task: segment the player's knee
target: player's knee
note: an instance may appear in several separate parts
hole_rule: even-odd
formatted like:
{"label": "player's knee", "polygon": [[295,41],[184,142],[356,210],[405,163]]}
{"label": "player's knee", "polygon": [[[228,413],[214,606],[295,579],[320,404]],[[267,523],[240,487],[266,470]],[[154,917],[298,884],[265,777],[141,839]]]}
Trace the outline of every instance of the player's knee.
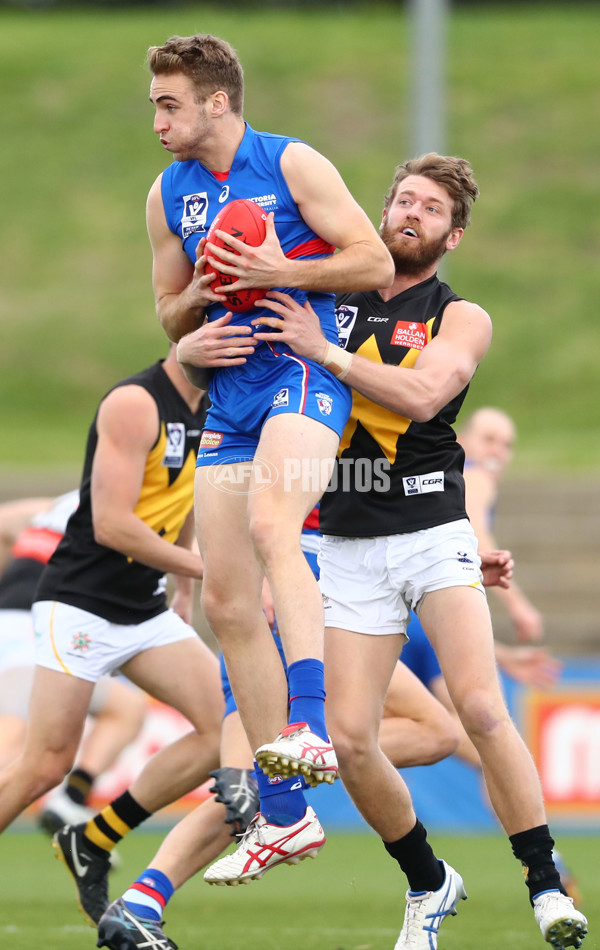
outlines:
{"label": "player's knee", "polygon": [[502,700],[483,691],[474,690],[468,693],[457,705],[457,710],[462,723],[470,738],[477,744],[478,740],[485,741],[505,727],[510,721],[508,710]]}
{"label": "player's knee", "polygon": [[61,783],[72,767],[73,763],[73,756],[65,753],[52,753],[43,754],[34,760],[26,756],[23,760],[23,769],[26,774],[30,791],[30,799],[34,800],[54,788]]}
{"label": "player's knee", "polygon": [[229,629],[233,629],[240,624],[240,617],[243,616],[244,605],[236,595],[235,589],[227,593],[221,586],[205,583],[202,590],[201,603],[206,620],[217,637]]}
{"label": "player's knee", "polygon": [[281,564],[296,554],[302,556],[300,545],[300,533],[301,525],[296,525],[291,515],[274,507],[268,510],[260,509],[250,512],[249,521],[249,532],[255,552],[260,562],[265,566]]}
{"label": "player's knee", "polygon": [[263,563],[268,563],[270,557],[274,556],[276,549],[280,546],[281,527],[273,517],[272,513],[260,511],[251,513],[249,523],[249,529],[250,535],[255,551]]}
{"label": "player's knee", "polygon": [[351,763],[356,764],[361,760],[368,757],[377,747],[377,736],[369,731],[361,721],[331,722],[331,716],[328,720],[328,728],[330,732],[340,767],[344,767]]}

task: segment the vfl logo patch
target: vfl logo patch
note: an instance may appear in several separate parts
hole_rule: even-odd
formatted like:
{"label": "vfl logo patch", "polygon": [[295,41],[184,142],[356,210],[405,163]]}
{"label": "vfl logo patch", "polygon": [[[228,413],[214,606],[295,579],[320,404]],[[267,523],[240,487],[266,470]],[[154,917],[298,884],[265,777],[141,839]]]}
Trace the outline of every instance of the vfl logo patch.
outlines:
{"label": "vfl logo patch", "polygon": [[315,397],[320,411],[323,415],[327,415],[331,414],[333,403],[332,397],[327,394],[319,392],[315,394]]}
{"label": "vfl logo patch", "polygon": [[391,344],[408,348],[422,350],[427,343],[427,329],[425,324],[405,321],[398,321],[393,331],[391,339]]}
{"label": "vfl logo patch", "polygon": [[272,408],[276,408],[289,405],[289,388],[284,388],[277,392],[274,397],[271,406]]}
{"label": "vfl logo patch", "polygon": [[335,309],[338,330],[339,344],[342,348],[346,348],[352,330],[356,321],[358,311],[358,307],[343,305]]}
{"label": "vfl logo patch", "polygon": [[182,234],[184,239],[193,233],[206,230],[206,221],[208,205],[208,199],[207,192],[202,192],[183,196],[184,208],[181,220]]}
{"label": "vfl logo patch", "polygon": [[201,437],[200,444],[200,448],[209,447],[218,447],[221,443],[223,439],[223,435],[222,433],[209,430],[204,430]]}
{"label": "vfl logo patch", "polygon": [[404,491],[406,496],[421,494],[437,491],[444,491],[444,472],[440,471],[423,475],[409,476],[403,478]]}
{"label": "vfl logo patch", "polygon": [[167,437],[167,443],[161,465],[166,467],[175,468],[181,468],[184,460],[185,440],[185,425],[182,423],[166,423]]}

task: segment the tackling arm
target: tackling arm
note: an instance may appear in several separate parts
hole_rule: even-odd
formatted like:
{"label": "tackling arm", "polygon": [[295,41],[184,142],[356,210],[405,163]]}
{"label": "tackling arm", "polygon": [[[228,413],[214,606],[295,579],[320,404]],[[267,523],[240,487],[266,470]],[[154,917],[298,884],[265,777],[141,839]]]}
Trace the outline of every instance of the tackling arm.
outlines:
{"label": "tackling arm", "polygon": [[491,342],[491,322],[487,313],[477,305],[466,301],[456,301],[448,304],[439,334],[422,350],[413,368],[377,363],[328,343],[321,331],[318,318],[309,303],[301,306],[288,295],[272,291],[264,301],[258,301],[276,315],[271,318],[262,316],[253,323],[278,329],[277,333],[257,332],[254,337],[259,340],[278,340],[289,345],[296,353],[319,362],[363,395],[385,408],[418,422],[428,421],[468,384]]}

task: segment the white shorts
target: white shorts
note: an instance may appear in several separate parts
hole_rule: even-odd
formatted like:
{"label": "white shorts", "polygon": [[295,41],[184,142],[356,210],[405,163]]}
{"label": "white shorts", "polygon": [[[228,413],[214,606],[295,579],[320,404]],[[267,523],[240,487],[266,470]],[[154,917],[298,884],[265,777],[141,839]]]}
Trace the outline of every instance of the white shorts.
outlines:
{"label": "white shorts", "polygon": [[36,665],[66,673],[91,682],[96,682],[102,674],[116,674],[122,665],[144,650],[177,642],[197,636],[196,632],[169,608],[152,619],[136,624],[126,625],[112,623],[90,612],[57,601],[44,601],[33,604],[33,618],[36,641]]}
{"label": "white shorts", "polygon": [[[28,716],[29,701],[36,663],[34,632],[31,610],[0,610],[0,715],[8,715],[26,720]],[[99,715],[106,701],[110,680],[104,676],[96,685],[92,694],[88,711],[91,716]]]}
{"label": "white shorts", "polygon": [[320,569],[320,586],[324,604],[325,626],[371,635],[406,634],[410,610],[418,611],[422,599],[429,592],[450,587],[468,586],[483,590],[480,559],[477,553],[477,542],[469,520],[464,519],[411,533],[369,538],[344,538],[323,536],[318,560]]}

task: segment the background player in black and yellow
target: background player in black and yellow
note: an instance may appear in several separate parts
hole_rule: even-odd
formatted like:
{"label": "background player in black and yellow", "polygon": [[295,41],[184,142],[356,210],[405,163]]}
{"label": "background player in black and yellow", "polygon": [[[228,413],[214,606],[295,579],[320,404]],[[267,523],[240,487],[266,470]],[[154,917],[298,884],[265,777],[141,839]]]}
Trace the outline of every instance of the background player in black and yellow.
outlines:
{"label": "background player in black and yellow", "polygon": [[[456,295],[435,273],[442,256],[459,245],[479,190],[466,160],[430,154],[399,166],[384,206],[381,235],[395,262],[396,277],[391,288],[338,297],[341,348],[326,341],[309,309],[276,292],[269,294],[273,318],[259,320],[279,332],[255,334],[260,339],[280,339],[302,356],[319,361],[354,388],[352,411],[340,444],[336,491],[325,493],[321,505],[321,587],[325,600],[325,660],[329,726],[340,762],[340,774],[358,809],[379,835],[408,878],[407,912],[395,950],[435,950],[439,925],[465,894],[461,875],[435,857],[415,812],[406,786],[378,747],[378,732],[384,695],[404,639],[409,609],[415,609],[436,650],[452,700],[480,757],[490,799],[525,873],[529,894],[543,937],[556,948],[580,945],[588,924],[564,893],[554,862],[540,786],[533,761],[508,714],[497,678],[489,610],[479,579],[478,544],[465,512],[462,451],[452,428],[471,379],[491,340],[491,323],[486,311]],[[373,479],[365,491],[365,471]]]}
{"label": "background player in black and yellow", "polygon": [[[118,670],[154,697],[173,706],[190,721],[203,741],[195,746],[194,772],[204,771],[196,784],[208,778],[209,771],[217,766],[223,702],[217,659],[191,627],[193,582],[202,576],[201,556],[191,550],[193,538],[192,506],[195,459],[205,414],[204,394],[183,377],[172,346],[166,359],[120,382],[104,397],[90,428],[80,489],[80,503],[41,578],[33,613],[37,644],[27,740],[23,755],[0,774],[0,829],[4,829],[29,804],[59,783],[72,766],[94,685],[100,675]],[[126,791],[93,831],[98,848],[143,820],[149,812]],[[88,865],[79,849],[81,831],[73,829],[71,837],[58,843],[72,873],[87,878]],[[166,573],[175,575],[176,589],[169,608],[166,599]],[[173,774],[175,785],[182,778]]]}

